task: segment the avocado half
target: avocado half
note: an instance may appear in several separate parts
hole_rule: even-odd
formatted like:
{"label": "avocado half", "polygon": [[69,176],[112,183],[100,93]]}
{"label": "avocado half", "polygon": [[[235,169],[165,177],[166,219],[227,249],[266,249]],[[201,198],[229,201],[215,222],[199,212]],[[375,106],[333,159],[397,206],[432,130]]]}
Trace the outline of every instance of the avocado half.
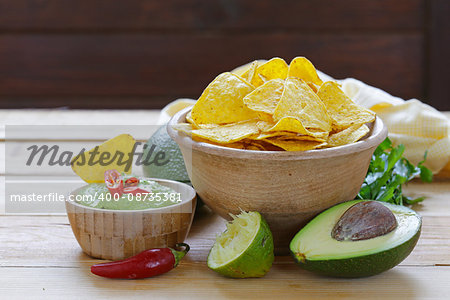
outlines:
{"label": "avocado half", "polygon": [[339,204],[324,211],[312,220],[296,234],[290,244],[290,251],[301,268],[326,276],[354,278],[355,277],[363,277],[375,275],[395,267],[411,253],[419,238],[422,224],[421,217],[415,212],[407,207],[380,202],[392,211],[397,221],[397,227],[389,233],[369,239],[354,241],[349,240],[339,241],[332,237],[332,231],[335,225],[346,211],[355,204],[367,200],[355,200]]}

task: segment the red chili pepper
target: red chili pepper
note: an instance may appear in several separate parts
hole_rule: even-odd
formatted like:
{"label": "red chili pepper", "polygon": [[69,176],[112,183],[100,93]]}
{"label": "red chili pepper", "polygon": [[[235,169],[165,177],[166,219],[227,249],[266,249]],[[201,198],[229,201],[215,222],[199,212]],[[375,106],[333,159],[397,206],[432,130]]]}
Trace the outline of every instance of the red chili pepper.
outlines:
{"label": "red chili pepper", "polygon": [[150,193],[150,192],[144,189],[138,188],[139,183],[140,181],[139,179],[135,177],[131,177],[126,180],[124,184],[123,193],[127,193],[135,195],[140,194],[146,194]]}
{"label": "red chili pepper", "polygon": [[117,195],[121,196],[123,192],[123,183],[121,174],[116,170],[114,169],[110,169],[112,170],[106,170],[104,173],[105,184],[112,195],[119,194]]}
{"label": "red chili pepper", "polygon": [[139,179],[135,177],[130,177],[132,178],[129,178],[125,181],[124,186],[125,188],[128,187],[138,186],[140,181]]}
{"label": "red chili pepper", "polygon": [[134,279],[147,278],[165,273],[176,267],[180,261],[190,249],[189,245],[180,242],[176,247],[184,247],[183,251],[175,250],[171,248],[158,248],[146,250],[132,257],[123,260],[112,262],[98,264],[91,266],[91,272],[96,275],[109,278]]}

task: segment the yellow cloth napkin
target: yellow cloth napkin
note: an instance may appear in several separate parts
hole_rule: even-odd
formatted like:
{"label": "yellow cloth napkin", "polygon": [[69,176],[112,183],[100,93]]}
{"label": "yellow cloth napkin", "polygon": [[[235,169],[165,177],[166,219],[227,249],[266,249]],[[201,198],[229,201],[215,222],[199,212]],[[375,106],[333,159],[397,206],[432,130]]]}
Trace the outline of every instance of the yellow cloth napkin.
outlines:
{"label": "yellow cloth napkin", "polygon": [[407,159],[416,164],[422,160],[424,154],[428,149],[428,155],[425,165],[431,169],[435,174],[445,167],[449,160],[450,156],[450,123],[448,118],[442,113],[430,106],[416,99],[404,100],[393,96],[377,88],[368,85],[356,79],[348,78],[350,79],[338,80],[342,85],[344,92],[357,103],[374,111],[384,122],[388,126],[389,137],[396,145],[401,144],[405,144],[405,151],[404,155]]}
{"label": "yellow cloth napkin", "polygon": [[[368,85],[358,80],[351,78],[336,81],[341,84],[344,91],[349,97],[359,104],[374,111],[384,122],[388,126],[389,137],[395,145],[401,144],[405,144],[405,151],[404,155],[407,159],[416,164],[422,160],[425,152],[428,150],[427,159],[425,165],[433,171],[433,173],[437,173],[444,168],[450,168],[450,164],[446,167],[450,157],[450,121],[446,116],[432,107],[416,99],[406,101],[400,98],[395,97],[380,89]],[[178,99],[166,106],[162,111],[159,120],[159,124],[164,124],[178,111],[195,103],[194,99]],[[319,71],[320,78],[325,81],[335,79]]]}

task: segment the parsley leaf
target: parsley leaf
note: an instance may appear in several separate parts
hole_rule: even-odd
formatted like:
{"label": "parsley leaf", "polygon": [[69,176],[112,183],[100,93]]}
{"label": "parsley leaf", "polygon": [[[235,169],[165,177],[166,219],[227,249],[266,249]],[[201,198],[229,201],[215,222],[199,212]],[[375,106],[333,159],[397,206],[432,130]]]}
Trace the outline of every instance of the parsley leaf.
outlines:
{"label": "parsley leaf", "polygon": [[433,177],[432,172],[423,165],[426,159],[427,152],[425,152],[423,161],[419,162],[416,167],[406,159],[403,155],[405,148],[403,144],[393,148],[392,142],[387,137],[377,148],[374,152],[369,167],[365,180],[361,187],[356,199],[368,199],[382,201],[400,205],[411,205],[423,201],[424,197],[413,199],[402,194],[402,185],[419,175],[422,181],[427,182],[431,182]]}

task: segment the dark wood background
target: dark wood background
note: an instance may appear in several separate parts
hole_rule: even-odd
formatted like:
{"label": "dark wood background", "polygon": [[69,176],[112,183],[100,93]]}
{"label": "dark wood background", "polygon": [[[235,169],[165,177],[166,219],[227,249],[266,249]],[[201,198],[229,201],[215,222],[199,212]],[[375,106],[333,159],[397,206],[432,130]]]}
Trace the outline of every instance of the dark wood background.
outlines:
{"label": "dark wood background", "polygon": [[197,98],[209,82],[219,73],[233,68],[257,58],[283,57],[288,61],[298,55],[307,56],[321,70],[337,78],[355,77],[403,98],[419,98],[441,110],[450,110],[450,40],[450,0],[193,0],[134,0],[122,1],[98,0],[0,0],[0,108],[46,107],[95,108],[159,108],[178,97]]}

